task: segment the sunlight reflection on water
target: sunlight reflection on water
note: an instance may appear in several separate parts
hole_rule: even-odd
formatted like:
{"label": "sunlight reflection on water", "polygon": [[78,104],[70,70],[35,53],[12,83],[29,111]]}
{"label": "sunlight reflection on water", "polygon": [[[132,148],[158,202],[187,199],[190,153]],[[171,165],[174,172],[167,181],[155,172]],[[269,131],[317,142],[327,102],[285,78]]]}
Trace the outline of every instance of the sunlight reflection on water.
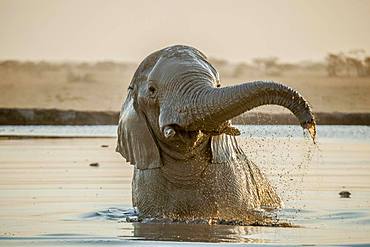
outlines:
{"label": "sunlight reflection on water", "polygon": [[[114,137],[103,139],[76,140],[68,139],[29,141],[25,139],[19,140],[1,140],[7,144],[1,155],[7,155],[9,162],[1,165],[2,183],[0,187],[0,195],[2,203],[30,200],[33,204],[22,204],[16,203],[10,208],[1,208],[1,222],[12,222],[12,229],[20,232],[32,220],[34,232],[44,232],[37,235],[17,234],[13,236],[3,234],[0,238],[0,245],[9,246],[25,245],[29,246],[66,245],[74,246],[91,245],[102,246],[132,244],[146,246],[187,245],[182,241],[281,244],[370,244],[370,182],[370,128],[366,126],[318,126],[318,145],[313,145],[309,138],[304,138],[302,129],[298,126],[245,125],[239,127],[243,136],[238,139],[249,158],[257,163],[267,175],[284,200],[285,207],[277,212],[277,217],[298,226],[292,228],[195,224],[125,223],[126,217],[136,215],[130,206],[129,195],[131,191],[129,177],[116,177],[120,172],[126,172],[132,167],[124,166],[122,157],[117,157],[117,161],[113,160],[116,131],[116,126],[0,126],[0,135],[11,136],[31,135],[38,136],[51,136]],[[123,198],[118,206],[107,200],[102,200],[98,205],[98,194],[109,198]],[[86,158],[102,159],[98,168],[89,167]],[[348,190],[352,193],[351,198],[342,198],[337,194],[342,190]],[[22,156],[18,155],[13,145],[19,147],[19,143],[24,143]],[[8,216],[14,214],[28,215],[17,218],[18,223]],[[63,220],[53,220],[59,214],[63,215]],[[62,183],[62,187],[55,187],[54,183]],[[21,162],[23,157],[33,160]],[[40,173],[39,177],[32,178],[31,175]],[[109,144],[108,147],[102,148],[101,144]],[[33,192],[35,199],[29,198]],[[14,157],[8,154],[14,151]],[[49,224],[42,224],[45,219]],[[77,149],[82,145],[83,149]]]}

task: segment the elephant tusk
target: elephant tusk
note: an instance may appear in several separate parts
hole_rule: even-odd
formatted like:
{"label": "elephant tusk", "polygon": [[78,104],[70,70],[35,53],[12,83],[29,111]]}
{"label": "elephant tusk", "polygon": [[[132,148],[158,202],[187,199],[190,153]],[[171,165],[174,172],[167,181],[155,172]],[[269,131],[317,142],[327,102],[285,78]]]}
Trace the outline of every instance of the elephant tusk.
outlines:
{"label": "elephant tusk", "polygon": [[168,138],[166,139],[173,137],[176,133],[176,132],[172,127],[168,126],[167,126],[163,129],[163,133],[165,137],[166,138]]}

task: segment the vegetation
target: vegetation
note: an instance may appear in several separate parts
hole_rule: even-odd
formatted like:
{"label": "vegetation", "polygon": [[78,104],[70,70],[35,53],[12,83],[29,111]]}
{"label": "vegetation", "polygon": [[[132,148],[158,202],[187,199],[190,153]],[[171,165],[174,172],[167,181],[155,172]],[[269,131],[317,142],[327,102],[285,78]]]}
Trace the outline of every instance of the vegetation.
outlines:
{"label": "vegetation", "polygon": [[[67,62],[23,61],[8,60],[0,62],[0,108],[46,108],[102,111],[115,111],[121,107],[122,101],[126,95],[129,84],[138,64],[110,61],[104,61],[92,63],[80,62]],[[252,80],[273,80],[282,82],[300,91],[311,103],[315,111],[330,112],[334,111],[345,112],[370,112],[370,82],[369,77],[370,57],[355,55],[352,51],[349,55],[361,61],[361,69],[355,69],[353,60],[342,59],[346,56],[330,56],[337,59],[319,62],[305,61],[298,63],[285,63],[274,57],[259,58],[248,62],[233,63],[223,59],[210,58],[210,61],[219,72],[222,86],[231,85]]]}
{"label": "vegetation", "polygon": [[336,54],[332,53],[329,53],[326,58],[327,64],[327,71],[329,76],[333,77],[342,76],[365,77],[370,76],[370,56],[365,56],[365,50],[354,50],[347,53],[340,52]]}

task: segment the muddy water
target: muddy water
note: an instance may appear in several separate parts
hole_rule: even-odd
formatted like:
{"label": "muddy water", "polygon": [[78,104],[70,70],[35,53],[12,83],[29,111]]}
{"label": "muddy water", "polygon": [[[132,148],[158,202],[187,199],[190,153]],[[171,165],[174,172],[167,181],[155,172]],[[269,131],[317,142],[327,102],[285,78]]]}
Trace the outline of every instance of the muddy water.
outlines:
{"label": "muddy water", "polygon": [[[258,164],[272,181],[285,203],[284,209],[276,213],[279,220],[290,222],[297,227],[270,227],[193,224],[165,224],[125,223],[126,215],[133,215],[131,204],[131,180],[132,170],[115,151],[115,138],[90,138],[26,139],[0,139],[0,246],[34,245],[38,246],[59,245],[81,246],[86,245],[121,245],[130,244],[150,246],[185,245],[184,241],[206,242],[211,245],[221,242],[272,244],[370,244],[370,127],[338,126],[319,126],[316,146],[307,138],[302,138],[302,132],[299,128],[286,126],[280,128],[274,127],[247,126],[241,127],[243,135],[240,141],[248,156]],[[99,136],[114,136],[114,127],[105,127],[93,133]],[[82,131],[71,128],[64,129],[62,134],[55,128],[50,135],[71,135]],[[9,126],[0,128],[0,133],[11,132],[16,135],[19,128]],[[338,192],[347,191],[351,193],[350,198],[341,198]],[[35,132],[45,133],[41,127]],[[81,127],[87,134],[89,129]],[[89,166],[97,161],[99,165]]]}

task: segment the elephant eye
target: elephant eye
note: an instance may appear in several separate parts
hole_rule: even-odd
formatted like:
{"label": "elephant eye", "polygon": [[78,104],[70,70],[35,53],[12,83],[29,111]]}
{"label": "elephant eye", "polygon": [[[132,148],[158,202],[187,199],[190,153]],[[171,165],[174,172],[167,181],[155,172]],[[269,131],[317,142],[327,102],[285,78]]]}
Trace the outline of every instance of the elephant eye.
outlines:
{"label": "elephant eye", "polygon": [[154,96],[156,92],[156,88],[152,85],[150,85],[148,89],[149,90],[149,94],[152,96]]}

